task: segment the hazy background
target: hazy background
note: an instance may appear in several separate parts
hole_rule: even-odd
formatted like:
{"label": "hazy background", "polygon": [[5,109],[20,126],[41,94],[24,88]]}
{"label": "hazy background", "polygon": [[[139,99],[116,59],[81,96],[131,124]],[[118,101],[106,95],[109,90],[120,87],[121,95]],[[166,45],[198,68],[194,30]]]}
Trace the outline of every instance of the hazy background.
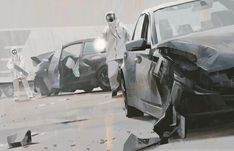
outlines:
{"label": "hazy background", "polygon": [[102,33],[105,23],[104,17],[106,12],[111,10],[117,13],[118,18],[132,31],[133,26],[140,12],[147,8],[172,0],[0,0],[0,16],[1,20],[0,25],[0,82],[8,80],[10,72],[5,66],[10,56],[9,52],[10,48],[14,46],[20,49],[27,65],[27,69],[33,76],[32,63],[30,57],[53,50],[59,45],[83,38],[91,38],[99,36]]}
{"label": "hazy background", "polygon": [[1,16],[0,28],[15,28],[50,27],[73,26],[84,26],[103,25],[105,12],[112,10],[116,12],[123,22],[130,24],[135,21],[136,18],[139,13],[146,8],[151,7],[160,3],[165,2],[170,0],[0,0],[0,18]]}

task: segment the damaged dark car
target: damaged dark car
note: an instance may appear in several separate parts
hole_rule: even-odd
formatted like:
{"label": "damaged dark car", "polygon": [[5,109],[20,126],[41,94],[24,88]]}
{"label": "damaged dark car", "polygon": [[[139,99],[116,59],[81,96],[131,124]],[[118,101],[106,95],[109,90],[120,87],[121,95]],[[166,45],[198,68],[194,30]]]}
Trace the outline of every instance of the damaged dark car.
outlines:
{"label": "damaged dark car", "polygon": [[106,53],[105,49],[102,50],[96,49],[94,45],[95,41],[94,39],[85,39],[83,40],[75,41],[57,48],[55,51],[42,54],[38,56],[31,58],[38,68],[35,77],[34,83],[35,87],[35,91],[40,91],[41,95],[49,95],[54,94],[56,95],[60,92],[73,92],[77,90],[83,90],[86,92],[92,92],[93,89],[99,87],[103,90],[106,91],[110,90],[110,86],[109,82],[108,75],[105,53]]}
{"label": "damaged dark car", "polygon": [[154,129],[159,135],[162,138],[166,132],[171,131],[176,127],[178,128],[177,132],[181,137],[185,137],[185,121],[192,117],[217,116],[215,115],[233,113],[234,109],[234,0],[183,0],[153,8],[147,10],[142,13],[137,21],[133,35],[132,40],[126,44],[127,50],[124,60],[125,65],[122,71],[122,89],[124,94],[125,100],[126,113],[127,117],[141,116],[145,113],[152,115],[158,119]]}

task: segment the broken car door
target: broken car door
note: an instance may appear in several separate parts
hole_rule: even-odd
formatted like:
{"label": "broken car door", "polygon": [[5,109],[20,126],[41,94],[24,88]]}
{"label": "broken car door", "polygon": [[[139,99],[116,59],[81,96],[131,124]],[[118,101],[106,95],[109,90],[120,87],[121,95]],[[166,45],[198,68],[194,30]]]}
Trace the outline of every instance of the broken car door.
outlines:
{"label": "broken car door", "polygon": [[48,79],[49,84],[47,84],[48,90],[51,91],[53,89],[59,89],[60,87],[60,77],[59,66],[59,62],[62,50],[62,45],[57,48],[56,49],[54,54],[51,60],[48,70],[48,77],[49,81]]}
{"label": "broken car door", "polygon": [[127,91],[128,89],[127,95],[129,100],[135,100],[133,101],[129,101],[128,104],[132,106],[138,106],[138,99],[136,95],[138,93],[137,90],[136,72],[136,64],[137,64],[135,60],[136,58],[136,54],[137,52],[133,50],[128,48],[128,43],[133,43],[139,39],[141,39],[141,30],[144,22],[145,16],[143,13],[139,18],[138,20],[134,31],[133,36],[131,41],[127,43],[126,48],[127,46],[127,51],[124,56],[124,60],[125,68],[123,69],[124,75],[125,84]]}
{"label": "broken car door", "polygon": [[152,61],[152,54],[153,50],[151,50],[151,35],[150,16],[147,14],[145,14],[145,17],[143,25],[141,29],[141,36],[140,38],[144,40],[146,44],[145,45],[142,49],[143,50],[137,50],[135,59],[136,65],[136,76],[137,94],[136,92],[139,102],[140,100],[140,105],[142,105],[142,109],[149,113],[150,114],[156,116],[160,114],[160,108],[162,104],[160,96],[158,90],[156,80],[152,73],[155,64]]}
{"label": "broken car door", "polygon": [[65,87],[71,85],[69,84],[73,84],[78,80],[79,80],[80,73],[79,68],[79,58],[83,43],[81,42],[79,43],[75,43],[64,47],[62,53],[60,60],[60,64],[61,82],[61,87]]}

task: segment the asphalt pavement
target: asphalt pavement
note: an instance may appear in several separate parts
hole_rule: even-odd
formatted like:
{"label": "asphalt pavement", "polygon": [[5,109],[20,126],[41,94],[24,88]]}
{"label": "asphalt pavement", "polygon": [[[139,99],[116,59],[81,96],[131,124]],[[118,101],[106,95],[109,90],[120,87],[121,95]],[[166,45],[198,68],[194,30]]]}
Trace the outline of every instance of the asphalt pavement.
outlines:
{"label": "asphalt pavement", "polygon": [[[105,92],[97,91],[93,93],[87,93],[65,94],[59,96],[45,97],[37,97],[33,100],[23,100],[15,102],[13,99],[0,99],[0,151],[10,150],[15,151],[40,151],[44,150],[53,151],[53,150],[60,151],[122,151],[124,144],[131,133],[141,138],[158,137],[152,130],[155,119],[149,116],[130,119],[125,117],[125,113],[123,109],[123,99],[120,92],[117,98],[111,98],[110,92]],[[225,124],[202,128],[198,130],[189,130],[189,133],[186,139],[172,139],[169,144],[158,146],[154,146],[144,150],[186,150],[234,150],[233,123]],[[7,142],[7,136],[17,133],[20,140],[27,130],[31,130],[33,136],[31,141],[35,144],[24,147],[9,149]]]}

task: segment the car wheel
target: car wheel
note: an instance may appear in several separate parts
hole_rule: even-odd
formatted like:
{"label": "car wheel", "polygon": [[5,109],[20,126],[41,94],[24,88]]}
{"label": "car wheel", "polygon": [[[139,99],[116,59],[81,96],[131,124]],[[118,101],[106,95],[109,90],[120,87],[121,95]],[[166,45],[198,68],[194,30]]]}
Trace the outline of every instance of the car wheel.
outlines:
{"label": "car wheel", "polygon": [[14,93],[13,85],[7,85],[9,86],[4,86],[2,89],[2,90],[5,95],[5,96],[9,97],[13,97]]}
{"label": "car wheel", "polygon": [[102,90],[106,91],[110,91],[111,87],[110,89],[110,85],[108,75],[108,70],[107,66],[105,66],[101,68],[98,72],[97,77],[98,83]]}
{"label": "car wheel", "polygon": [[129,106],[127,102],[128,102],[127,94],[127,90],[125,85],[125,81],[123,75],[121,75],[121,83],[120,81],[121,85],[122,92],[124,99],[125,111],[126,117],[130,118],[135,117],[143,116],[144,114],[143,112],[131,106]]}
{"label": "car wheel", "polygon": [[86,88],[83,90],[87,93],[88,93],[92,92],[93,88],[89,87],[91,88]]}

